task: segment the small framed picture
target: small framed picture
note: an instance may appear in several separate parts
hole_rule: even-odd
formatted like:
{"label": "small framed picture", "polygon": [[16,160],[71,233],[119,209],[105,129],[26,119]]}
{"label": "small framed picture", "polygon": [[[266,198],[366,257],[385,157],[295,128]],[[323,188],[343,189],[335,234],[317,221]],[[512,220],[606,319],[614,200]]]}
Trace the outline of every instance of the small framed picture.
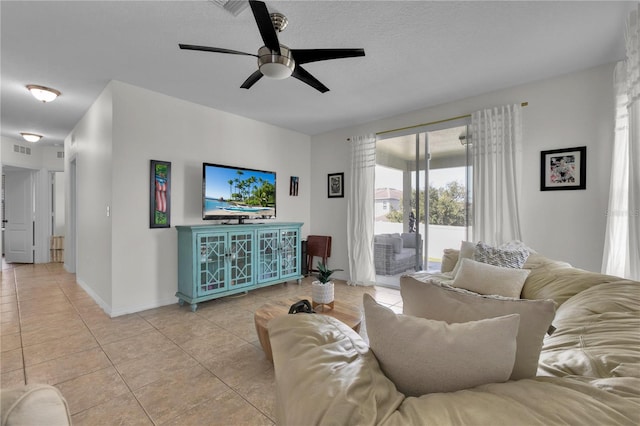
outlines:
{"label": "small framed picture", "polygon": [[290,179],[290,191],[289,195],[292,196],[298,196],[299,181],[299,177],[295,176],[291,176]]}
{"label": "small framed picture", "polygon": [[333,173],[328,175],[328,198],[344,198],[344,173]]}
{"label": "small framed picture", "polygon": [[541,152],[541,164],[540,191],[559,190],[575,190],[586,189],[586,146],[580,147],[551,150]]}

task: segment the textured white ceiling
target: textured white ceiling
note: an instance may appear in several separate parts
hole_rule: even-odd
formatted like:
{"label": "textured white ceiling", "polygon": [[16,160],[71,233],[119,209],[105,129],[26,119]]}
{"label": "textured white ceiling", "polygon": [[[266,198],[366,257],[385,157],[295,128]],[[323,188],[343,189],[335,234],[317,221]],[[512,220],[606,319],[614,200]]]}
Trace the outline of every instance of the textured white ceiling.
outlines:
{"label": "textured white ceiling", "polygon": [[[22,130],[46,135],[42,142],[61,143],[110,80],[118,80],[186,100],[312,135],[544,78],[560,75],[624,58],[624,22],[629,11],[638,2],[560,2],[516,1],[512,2],[342,1],[279,1],[266,4],[289,17],[289,26],[280,36],[281,43],[293,48],[364,48],[367,56],[306,64],[305,68],[332,90],[324,95],[293,78],[279,81],[262,78],[250,91],[238,87],[257,67],[254,57],[178,50],[177,43],[207,45],[254,53],[263,44],[249,8],[235,18],[209,1],[4,1],[0,2],[1,27],[1,115],[3,136],[18,137]],[[30,97],[24,86],[30,83],[51,86],[63,92],[62,98],[50,104],[40,104]]]}

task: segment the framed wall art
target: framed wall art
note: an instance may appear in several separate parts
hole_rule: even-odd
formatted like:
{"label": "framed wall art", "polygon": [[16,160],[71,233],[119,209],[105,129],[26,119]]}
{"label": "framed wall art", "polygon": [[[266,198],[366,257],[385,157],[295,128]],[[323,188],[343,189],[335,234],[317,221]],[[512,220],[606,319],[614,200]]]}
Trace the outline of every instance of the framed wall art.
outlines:
{"label": "framed wall art", "polygon": [[166,228],[170,227],[170,213],[171,205],[170,201],[171,189],[171,162],[152,160],[150,162],[150,228]]}
{"label": "framed wall art", "polygon": [[541,152],[541,164],[540,191],[559,190],[575,190],[586,189],[586,146],[581,147],[569,148],[550,150]]}
{"label": "framed wall art", "polygon": [[328,198],[344,198],[344,173],[334,173],[332,174],[328,174]]}
{"label": "framed wall art", "polygon": [[290,179],[290,188],[289,195],[292,196],[298,196],[299,181],[299,177],[295,176],[291,176]]}

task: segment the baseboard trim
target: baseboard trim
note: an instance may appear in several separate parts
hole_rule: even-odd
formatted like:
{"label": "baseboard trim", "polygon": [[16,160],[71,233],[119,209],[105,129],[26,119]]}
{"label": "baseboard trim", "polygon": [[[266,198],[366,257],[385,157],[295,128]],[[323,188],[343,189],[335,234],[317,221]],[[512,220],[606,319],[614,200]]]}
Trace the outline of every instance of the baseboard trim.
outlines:
{"label": "baseboard trim", "polygon": [[115,309],[107,303],[92,290],[91,287],[81,280],[76,279],[77,282],[100,307],[104,312],[112,318],[120,316],[139,312],[177,303],[177,299],[175,296],[168,298],[156,300],[151,302],[138,305],[126,306]]}

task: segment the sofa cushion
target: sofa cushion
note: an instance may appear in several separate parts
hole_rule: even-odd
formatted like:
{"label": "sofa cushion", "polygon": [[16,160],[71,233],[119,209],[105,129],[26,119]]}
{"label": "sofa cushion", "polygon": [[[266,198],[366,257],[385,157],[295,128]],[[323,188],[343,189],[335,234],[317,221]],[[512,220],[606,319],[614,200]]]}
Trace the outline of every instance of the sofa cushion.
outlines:
{"label": "sofa cushion", "polygon": [[269,321],[268,327],[273,356],[276,384],[276,403],[275,413],[277,425],[303,425],[342,424],[346,422],[355,425],[369,425],[380,424],[396,410],[404,398],[392,382],[383,374],[373,353],[361,337],[344,323],[326,315],[314,314],[281,315]]}
{"label": "sofa cushion", "polygon": [[[640,392],[640,283],[633,281],[620,279],[614,282],[605,282],[582,291],[569,299],[558,308],[554,324],[557,328],[553,335],[545,339],[538,366],[538,375],[551,375],[563,377],[568,375],[602,379],[618,379],[634,377],[636,381],[635,387]],[[619,390],[619,386],[609,383],[608,388]],[[584,272],[585,278],[589,278],[590,273]]]}
{"label": "sofa cushion", "polygon": [[379,362],[383,371],[395,384],[400,392],[408,396],[417,396],[437,392],[451,392],[489,383],[503,382],[509,379],[514,365],[519,318],[517,314],[463,323],[449,324],[443,321],[430,320],[406,315],[397,315],[390,309],[380,305],[366,292],[363,297],[366,324],[371,348]]}
{"label": "sofa cushion", "polygon": [[462,241],[460,247],[458,259],[456,264],[452,272],[452,276],[455,277],[460,269],[462,259],[466,258],[470,259],[474,259],[474,255],[476,247],[474,243],[466,241]]}
{"label": "sofa cushion", "polygon": [[525,281],[530,272],[530,270],[501,267],[483,263],[465,258],[461,260],[461,266],[452,283],[452,286],[465,289],[477,293],[487,295],[497,295],[514,298],[519,298]]}
{"label": "sofa cushion", "polygon": [[529,255],[529,250],[525,248],[513,248],[492,247],[480,241],[475,247],[474,256],[474,260],[496,266],[512,268],[522,268],[526,261]]}
{"label": "sofa cushion", "polygon": [[517,340],[516,360],[510,379],[515,380],[535,376],[544,336],[555,315],[555,302],[551,300],[533,300],[505,298],[500,296],[492,296],[482,295],[432,282],[421,282],[410,276],[403,276],[400,280],[401,294],[403,302],[403,310],[404,314],[430,319],[445,321],[450,324],[473,321],[487,318],[491,318],[515,313],[520,314],[520,322]]}
{"label": "sofa cushion", "polygon": [[459,255],[460,251],[456,249],[444,249],[441,264],[441,272],[444,273],[452,272],[455,267],[458,260]]}
{"label": "sofa cushion", "polygon": [[421,237],[419,234],[413,233],[403,233],[402,232],[401,237],[403,240],[403,246],[404,248],[408,248],[415,249],[416,247],[416,234],[420,245]]}
{"label": "sofa cushion", "polygon": [[66,401],[58,389],[53,386],[42,384],[33,384],[30,385],[4,389],[0,390],[0,404],[2,419],[1,426],[21,425],[72,425],[68,406]]}

